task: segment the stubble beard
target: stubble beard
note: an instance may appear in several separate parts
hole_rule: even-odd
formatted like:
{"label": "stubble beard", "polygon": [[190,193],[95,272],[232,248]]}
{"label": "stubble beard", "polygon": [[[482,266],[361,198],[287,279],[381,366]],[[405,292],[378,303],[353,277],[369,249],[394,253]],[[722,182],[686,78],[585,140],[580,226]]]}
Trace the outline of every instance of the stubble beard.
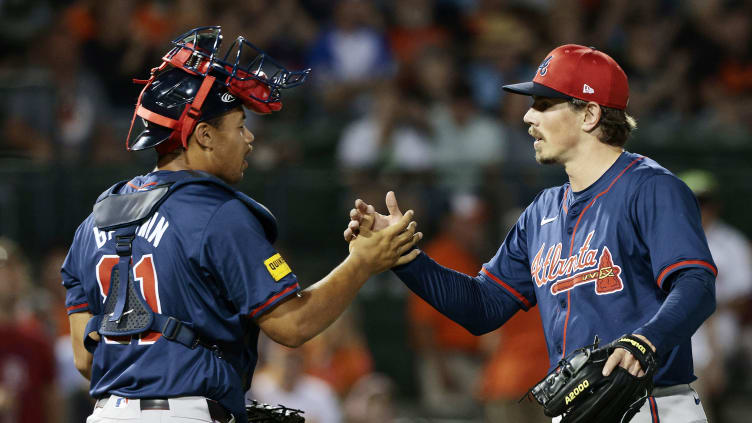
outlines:
{"label": "stubble beard", "polygon": [[550,157],[542,157],[538,155],[537,154],[535,158],[537,162],[537,163],[545,165],[555,164],[559,162],[555,159]]}
{"label": "stubble beard", "polygon": [[535,153],[535,159],[538,164],[548,165],[550,164],[554,164],[558,163],[558,161],[555,157],[545,156],[544,157],[544,153],[540,150],[536,150]]}

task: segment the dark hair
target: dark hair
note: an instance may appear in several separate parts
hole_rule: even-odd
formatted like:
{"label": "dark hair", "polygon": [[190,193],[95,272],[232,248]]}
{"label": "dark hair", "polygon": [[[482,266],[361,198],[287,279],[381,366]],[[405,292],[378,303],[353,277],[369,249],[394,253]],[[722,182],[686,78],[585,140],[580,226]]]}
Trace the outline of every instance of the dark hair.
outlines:
{"label": "dark hair", "polygon": [[215,128],[219,128],[221,126],[222,122],[222,121],[226,115],[226,113],[225,113],[203,121],[201,121]]}
{"label": "dark hair", "polygon": [[[600,106],[602,111],[600,120],[597,125],[601,128],[599,140],[606,144],[620,147],[624,146],[630,134],[637,126],[636,120],[631,116],[627,114],[625,110],[622,110],[608,107]],[[588,102],[577,98],[571,98],[569,104],[576,110],[581,110],[585,108]]]}

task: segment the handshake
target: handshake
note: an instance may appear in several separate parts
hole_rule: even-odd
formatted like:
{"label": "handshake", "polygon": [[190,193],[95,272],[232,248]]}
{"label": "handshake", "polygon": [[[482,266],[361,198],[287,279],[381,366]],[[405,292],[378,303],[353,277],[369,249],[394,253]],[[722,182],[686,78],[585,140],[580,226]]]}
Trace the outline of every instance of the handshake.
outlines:
{"label": "handshake", "polygon": [[371,274],[382,272],[392,267],[409,263],[420,254],[420,250],[412,248],[424,235],[420,232],[416,232],[417,224],[413,219],[414,213],[411,209],[403,214],[399,209],[394,192],[389,191],[386,196],[386,204],[389,215],[383,215],[375,211],[374,207],[359,199],[355,201],[355,206],[350,212],[350,221],[343,235],[348,244],[351,257],[359,261],[364,268]]}

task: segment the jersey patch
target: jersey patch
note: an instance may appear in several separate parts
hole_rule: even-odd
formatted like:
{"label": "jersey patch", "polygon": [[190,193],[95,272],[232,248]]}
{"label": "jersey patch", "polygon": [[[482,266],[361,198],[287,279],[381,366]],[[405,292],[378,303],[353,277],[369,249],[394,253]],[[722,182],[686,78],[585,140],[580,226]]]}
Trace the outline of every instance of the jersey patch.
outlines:
{"label": "jersey patch", "polygon": [[292,272],[289,266],[279,253],[278,253],[264,261],[265,266],[273,278],[278,281],[290,273]]}

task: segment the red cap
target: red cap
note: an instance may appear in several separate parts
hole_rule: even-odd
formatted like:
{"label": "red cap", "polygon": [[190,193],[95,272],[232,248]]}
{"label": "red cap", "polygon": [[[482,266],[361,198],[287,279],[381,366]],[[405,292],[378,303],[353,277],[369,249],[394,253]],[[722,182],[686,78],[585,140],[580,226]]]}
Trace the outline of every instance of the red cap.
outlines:
{"label": "red cap", "polygon": [[629,89],[626,74],[613,58],[593,48],[572,44],[566,44],[551,51],[539,66],[533,81],[517,84],[503,86],[503,90],[519,94],[563,98],[572,97],[587,101],[592,101],[606,107],[621,109],[626,109],[629,95]]}

